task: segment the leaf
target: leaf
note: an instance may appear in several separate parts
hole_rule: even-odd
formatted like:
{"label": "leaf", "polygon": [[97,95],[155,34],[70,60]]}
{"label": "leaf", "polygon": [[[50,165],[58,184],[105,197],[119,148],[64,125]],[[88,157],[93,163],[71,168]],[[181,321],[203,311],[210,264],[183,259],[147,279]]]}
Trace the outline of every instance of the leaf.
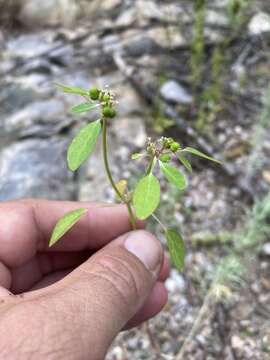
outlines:
{"label": "leaf", "polygon": [[144,157],[144,154],[138,153],[134,153],[133,155],[132,153],[131,159],[134,160],[140,159],[143,155]]}
{"label": "leaf", "polygon": [[133,202],[137,217],[142,220],[144,220],[150,216],[154,212],[158,206],[160,201],[160,185],[158,180],[151,172],[150,174],[141,179],[138,183],[135,189],[133,196]]}
{"label": "leaf", "polygon": [[187,182],[185,176],[176,168],[172,166],[162,162],[160,162],[160,166],[162,171],[164,175],[170,183],[174,184],[179,190],[184,190],[187,186]]}
{"label": "leaf", "polygon": [[88,96],[90,92],[82,88],[78,87],[68,86],[60,84],[55,84],[58,86],[59,86],[64,93],[76,94],[77,95]]}
{"label": "leaf", "polygon": [[64,215],[56,224],[54,228],[50,239],[49,244],[50,247],[55,244],[58,240],[72,228],[78,221],[88,210],[83,208],[81,208],[70,212]]}
{"label": "leaf", "polygon": [[215,162],[219,164],[221,164],[221,161],[214,159],[214,158],[207,155],[196,149],[191,147],[187,147],[182,150],[183,152],[187,152],[199,157]]}
{"label": "leaf", "polygon": [[181,235],[176,231],[172,229],[168,229],[165,234],[167,242],[167,244],[171,258],[174,264],[179,271],[183,271],[184,267],[185,253],[185,247],[183,239]]}
{"label": "leaf", "polygon": [[68,149],[67,155],[67,159],[68,165],[70,170],[73,171],[77,170],[81,165],[88,157],[92,152],[98,138],[101,128],[101,124],[100,119],[96,121],[91,123],[82,128],[72,141]]}
{"label": "leaf", "polygon": [[82,104],[77,105],[71,108],[70,111],[74,113],[79,113],[86,112],[95,108],[99,106],[99,104],[86,103],[82,103]]}
{"label": "leaf", "polygon": [[192,167],[191,163],[183,156],[182,155],[178,156],[178,158],[179,160],[189,172],[192,172]]}

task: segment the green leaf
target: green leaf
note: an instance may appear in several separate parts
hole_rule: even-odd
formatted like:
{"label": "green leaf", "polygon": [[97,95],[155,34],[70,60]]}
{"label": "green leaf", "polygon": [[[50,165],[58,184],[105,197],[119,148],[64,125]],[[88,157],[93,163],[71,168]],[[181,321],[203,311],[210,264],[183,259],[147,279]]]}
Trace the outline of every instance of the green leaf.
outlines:
{"label": "green leaf", "polygon": [[185,247],[183,239],[181,235],[176,231],[172,229],[168,229],[165,234],[167,242],[167,244],[171,258],[174,264],[179,271],[183,271],[184,267],[185,253]]}
{"label": "green leaf", "polygon": [[133,155],[132,153],[131,159],[134,160],[140,159],[143,155],[144,157],[144,154],[138,153],[134,153]]}
{"label": "green leaf", "polygon": [[83,208],[81,208],[70,212],[64,215],[56,224],[53,230],[49,244],[50,247],[55,244],[58,240],[72,228],[78,221],[88,210]]}
{"label": "green leaf", "polygon": [[178,156],[178,158],[179,160],[189,172],[192,172],[192,167],[191,163],[183,156],[182,155]]}
{"label": "green leaf", "polygon": [[90,92],[82,88],[78,87],[68,86],[60,84],[55,84],[58,86],[59,86],[64,93],[76,94],[77,95],[88,96]]}
{"label": "green leaf", "polygon": [[82,104],[77,105],[71,108],[70,111],[74,113],[79,113],[86,112],[95,108],[99,106],[99,104],[86,103],[82,103]]}
{"label": "green leaf", "polygon": [[98,138],[101,128],[101,124],[100,120],[96,120],[98,121],[93,122],[82,128],[72,141],[68,149],[67,155],[67,159],[68,165],[70,170],[73,171],[77,170],[81,165],[88,157],[92,152]]}
{"label": "green leaf", "polygon": [[182,150],[183,152],[187,152],[199,157],[215,162],[219,164],[221,164],[221,161],[219,161],[207,155],[196,149],[191,147],[187,147]]}
{"label": "green leaf", "polygon": [[150,216],[154,212],[158,206],[160,202],[160,185],[158,180],[151,172],[150,174],[141,179],[138,183],[135,189],[133,196],[133,202],[137,217],[142,220],[144,220]]}
{"label": "green leaf", "polygon": [[185,176],[176,168],[172,166],[162,162],[158,162],[160,163],[160,167],[164,175],[170,183],[174,184],[179,190],[184,190],[187,186],[187,182]]}

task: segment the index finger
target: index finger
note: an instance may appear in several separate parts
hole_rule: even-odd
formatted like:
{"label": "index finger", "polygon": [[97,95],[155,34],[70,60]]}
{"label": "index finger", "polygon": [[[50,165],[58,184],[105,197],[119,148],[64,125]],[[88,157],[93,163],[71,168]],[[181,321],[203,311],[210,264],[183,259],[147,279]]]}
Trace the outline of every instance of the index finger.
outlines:
{"label": "index finger", "polygon": [[[0,259],[9,266],[18,266],[31,258],[38,251],[69,251],[96,250],[102,247],[113,239],[131,230],[128,213],[124,205],[117,205],[97,203],[54,201],[31,199],[27,200],[12,201],[0,204],[0,211],[1,226],[0,239]],[[48,242],[55,224],[64,214],[78,208],[86,208],[88,211],[70,231],[52,248],[48,250]]]}

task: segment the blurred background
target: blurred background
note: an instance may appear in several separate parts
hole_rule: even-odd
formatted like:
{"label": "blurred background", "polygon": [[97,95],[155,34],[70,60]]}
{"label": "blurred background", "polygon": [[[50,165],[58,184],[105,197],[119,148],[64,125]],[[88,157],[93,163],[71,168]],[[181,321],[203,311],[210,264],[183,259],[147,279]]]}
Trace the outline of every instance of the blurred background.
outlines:
{"label": "blurred background", "polygon": [[[221,167],[203,160],[193,160],[193,174],[186,174],[189,179],[189,187],[183,194],[164,184],[163,205],[159,214],[166,224],[179,227],[185,236],[187,254],[185,271],[181,274],[172,268],[170,276],[166,283],[169,293],[169,301],[164,311],[145,327],[121,334],[113,345],[107,359],[181,359],[204,360],[270,359],[270,88],[270,0],[76,0],[0,0],[0,197],[1,201],[26,197],[41,197],[51,199],[114,201],[114,194],[110,189],[104,173],[99,144],[92,158],[75,174],[68,171],[66,164],[66,148],[73,136],[86,121],[95,120],[95,114],[75,116],[69,112],[70,107],[80,102],[72,95],[63,95],[54,83],[59,83],[89,88],[93,85],[100,87],[109,86],[119,99],[118,116],[110,125],[110,154],[115,179],[128,178],[133,185],[145,169],[145,163],[130,161],[130,155],[143,149],[148,137],[172,136],[184,146],[192,146],[223,161]],[[160,228],[151,223],[149,227],[163,239]],[[184,343],[185,354],[178,353]]]}

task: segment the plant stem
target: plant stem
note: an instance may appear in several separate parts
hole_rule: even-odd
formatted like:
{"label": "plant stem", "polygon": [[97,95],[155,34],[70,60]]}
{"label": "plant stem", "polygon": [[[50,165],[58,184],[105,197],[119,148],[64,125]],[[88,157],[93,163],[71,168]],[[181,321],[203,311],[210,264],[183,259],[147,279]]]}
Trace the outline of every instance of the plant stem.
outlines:
{"label": "plant stem", "polygon": [[161,227],[166,234],[167,228],[165,226],[157,216],[153,213],[152,216]]}
{"label": "plant stem", "polygon": [[175,360],[183,360],[185,359],[184,355],[186,354],[188,347],[193,339],[194,337],[197,333],[205,317],[209,316],[210,311],[210,307],[212,303],[212,295],[211,290],[209,290],[205,298],[202,306],[199,311],[198,315],[190,331],[181,348],[179,352],[175,357]]}
{"label": "plant stem", "polygon": [[124,196],[121,194],[116,185],[113,179],[110,168],[109,163],[108,156],[107,135],[107,127],[106,118],[102,118],[102,137],[103,153],[103,157],[105,169],[107,176],[112,187],[117,195],[126,206],[128,211],[130,222],[132,226],[132,229],[135,230],[137,229],[135,216],[134,216],[132,208],[130,202],[126,200]]}

